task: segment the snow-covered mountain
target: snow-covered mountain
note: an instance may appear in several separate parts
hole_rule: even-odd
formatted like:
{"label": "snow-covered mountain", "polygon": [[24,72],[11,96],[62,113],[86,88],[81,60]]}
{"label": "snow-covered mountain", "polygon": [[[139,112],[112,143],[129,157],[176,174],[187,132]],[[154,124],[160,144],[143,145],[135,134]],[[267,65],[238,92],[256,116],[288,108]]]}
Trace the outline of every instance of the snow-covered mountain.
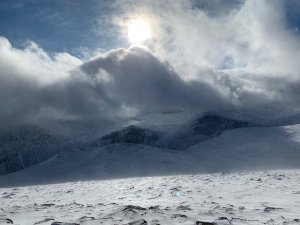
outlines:
{"label": "snow-covered mountain", "polygon": [[22,126],[20,127],[14,128],[6,132],[2,132],[0,135],[0,175],[20,170],[32,165],[39,163],[47,159],[61,151],[64,150],[66,139],[62,136],[52,134],[46,130],[33,126]]}
{"label": "snow-covered mountain", "polygon": [[92,146],[103,146],[111,144],[141,144],[160,148],[171,149],[179,149],[183,150],[199,142],[218,136],[223,132],[227,130],[248,127],[261,127],[264,125],[254,124],[256,123],[241,120],[228,118],[212,113],[206,113],[185,123],[181,124],[169,131],[161,128],[154,128],[153,130],[133,125],[130,125],[120,130],[114,131],[104,136],[92,143]]}
{"label": "snow-covered mountain", "polygon": [[181,111],[175,112],[154,113],[143,115],[116,123],[108,122],[104,123],[88,122],[73,123],[53,124],[43,129],[28,126],[23,132],[11,132],[2,135],[0,148],[1,174],[23,170],[0,177],[0,185],[48,182],[83,179],[110,178],[153,175],[182,174],[253,169],[294,168],[300,168],[300,118],[299,110],[292,108],[279,111],[271,111],[274,109],[212,112]]}

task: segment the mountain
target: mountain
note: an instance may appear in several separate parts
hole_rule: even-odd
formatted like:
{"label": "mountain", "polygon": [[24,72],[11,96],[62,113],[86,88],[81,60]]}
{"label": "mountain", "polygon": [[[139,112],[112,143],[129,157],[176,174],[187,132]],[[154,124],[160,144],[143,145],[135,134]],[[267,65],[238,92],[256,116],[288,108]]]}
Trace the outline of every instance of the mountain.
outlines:
{"label": "mountain", "polygon": [[21,126],[0,134],[0,175],[20,170],[43,161],[49,158],[62,150],[64,145],[65,139],[61,136],[54,135],[43,129],[33,126]]}
{"label": "mountain", "polygon": [[263,169],[300,168],[300,131],[299,110],[291,109],[287,109],[274,113],[271,109],[257,110],[240,110],[213,112],[196,112],[188,111],[168,112],[147,114],[121,121],[110,126],[106,123],[98,123],[65,123],[61,126],[54,125],[45,129],[34,127],[23,128],[6,134],[2,134],[0,148],[1,172],[10,174],[0,177],[0,185],[52,182],[75,180],[156,175],[181,174]]}
{"label": "mountain", "polygon": [[260,127],[264,126],[250,121],[236,119],[232,119],[219,115],[215,113],[207,113],[192,119],[186,124],[178,129],[172,135],[168,135],[168,139],[164,141],[164,146],[168,148],[175,149],[180,149],[184,150],[200,142],[216,137],[220,135],[225,131],[229,130],[234,129],[249,127]]}
{"label": "mountain", "polygon": [[17,127],[14,127],[8,130],[2,130],[0,133],[0,175],[18,171],[44,161],[57,154],[63,151],[70,151],[82,148],[82,146],[93,141],[101,135],[103,135],[105,131],[112,129],[115,125],[108,121],[97,121],[65,120],[63,121],[53,121],[40,124],[41,127],[30,125],[25,125]]}
{"label": "mountain", "polygon": [[151,146],[155,146],[155,144],[159,142],[159,141],[162,137],[162,133],[153,131],[148,129],[145,129],[131,125],[124,129],[117,131],[115,131],[100,138],[101,139],[97,141],[93,143],[92,142],[92,146],[103,146],[111,144],[142,144]]}
{"label": "mountain", "polygon": [[183,124],[170,130],[166,130],[158,128],[154,129],[148,129],[134,125],[130,125],[124,128],[105,135],[91,144],[92,147],[109,145],[110,144],[139,144],[167,149],[179,149],[183,150],[197,143],[217,136],[227,130],[248,127],[261,127],[262,125],[254,124],[256,123],[240,120],[227,118],[216,114],[206,113]]}

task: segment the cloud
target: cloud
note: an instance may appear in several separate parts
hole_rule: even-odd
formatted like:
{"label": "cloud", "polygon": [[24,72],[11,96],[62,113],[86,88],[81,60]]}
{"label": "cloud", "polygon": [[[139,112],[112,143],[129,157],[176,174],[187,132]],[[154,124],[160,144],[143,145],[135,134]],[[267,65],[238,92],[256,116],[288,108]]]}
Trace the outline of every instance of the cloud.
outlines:
{"label": "cloud", "polygon": [[[148,20],[153,27],[153,31],[155,38],[153,46],[153,51],[176,66],[179,74],[184,75],[187,79],[200,77],[196,72],[199,68],[204,68],[221,69],[225,67],[236,68],[242,68],[248,71],[280,75],[293,74],[299,72],[299,65],[297,61],[299,57],[299,37],[290,32],[286,23],[284,1],[277,0],[273,1],[267,0],[227,1],[227,4],[222,1],[201,1],[201,4],[197,1],[168,1],[160,2],[143,0],[145,1],[127,1],[123,6],[125,16],[121,17],[121,20],[130,17],[140,16]],[[217,16],[211,16],[211,11],[218,11]],[[195,2],[199,4],[208,7],[195,7]],[[228,11],[228,4],[232,8]],[[230,65],[225,64],[229,61]]]}
{"label": "cloud", "polygon": [[[167,1],[161,2],[144,0],[140,1],[126,1],[122,6],[124,15],[118,16],[119,20],[131,19],[136,17],[145,19],[152,26],[154,37],[151,44],[151,50],[162,60],[167,60],[181,78],[188,81],[193,80],[209,83],[225,95],[230,95],[233,101],[244,107],[249,107],[255,103],[270,104],[276,102],[282,104],[295,104],[290,101],[292,93],[282,92],[282,88],[288,88],[290,83],[299,82],[300,65],[298,61],[300,52],[300,40],[298,35],[288,26],[286,1],[278,0],[272,1],[268,0],[214,1]],[[277,80],[281,85],[274,86],[272,80]],[[250,105],[248,99],[252,99]]]}
{"label": "cloud", "polygon": [[32,119],[38,115],[40,111],[41,111],[48,107],[46,102],[43,101],[43,93],[50,87],[58,83],[68,79],[70,69],[81,64],[80,60],[66,53],[55,54],[52,58],[34,43],[28,43],[28,46],[24,49],[17,49],[11,46],[10,42],[5,37],[0,37],[0,101],[1,105],[0,112],[0,121],[3,127],[7,123],[9,124],[18,123],[25,120]]}
{"label": "cloud", "polygon": [[143,112],[167,110],[199,108],[206,109],[216,107],[223,104],[222,96],[208,84],[200,81],[188,82],[182,80],[169,64],[162,62],[158,59],[147,49],[140,47],[134,47],[127,49],[121,49],[113,51],[103,57],[98,58],[86,63],[81,66],[81,70],[94,80],[104,83],[102,88],[109,98],[113,101],[136,109]]}
{"label": "cloud", "polygon": [[153,111],[200,108],[207,109],[224,105],[223,97],[209,85],[203,82],[185,82],[177,75],[169,64],[162,62],[147,49],[142,47],[134,47],[127,49],[119,49],[113,50],[84,63],[78,59],[66,53],[61,53],[51,57],[35,44],[31,43],[24,49],[13,48],[7,39],[1,37],[0,42],[0,82],[0,103],[6,107],[1,107],[0,114],[0,119],[3,125],[8,121],[14,121],[16,124],[46,118],[86,118],[90,119],[101,118],[111,119],[135,115],[135,113],[142,113]]}
{"label": "cloud", "polygon": [[32,41],[23,49],[14,48],[6,38],[0,38],[0,105],[0,123],[8,126],[48,119],[78,118],[83,119],[112,119],[128,117],[140,113],[182,109],[213,110],[227,109],[235,107],[257,107],[276,104],[283,106],[290,105],[299,106],[299,76],[300,66],[298,62],[300,51],[299,37],[289,29],[285,19],[285,8],[282,1],[257,0],[245,1],[232,1],[230,5],[223,3],[218,7],[218,0],[205,5],[194,5],[195,1],[160,1],[128,1],[119,3],[125,14],[117,17],[116,21],[129,19],[139,15],[146,19],[153,28],[154,39],[147,43],[148,47],[134,46],[127,48],[114,49],[100,53],[93,58],[83,61],[67,53],[58,53],[50,55]]}

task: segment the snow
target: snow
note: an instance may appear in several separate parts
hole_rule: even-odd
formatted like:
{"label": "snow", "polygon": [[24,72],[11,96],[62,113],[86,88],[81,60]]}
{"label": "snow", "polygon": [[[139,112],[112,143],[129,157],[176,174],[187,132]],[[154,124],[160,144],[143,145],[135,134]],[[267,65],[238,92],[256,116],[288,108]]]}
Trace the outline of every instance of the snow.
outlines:
{"label": "snow", "polygon": [[116,144],[84,150],[73,150],[62,152],[48,160],[39,164],[14,173],[9,174],[0,177],[0,186],[48,183],[67,181],[116,178],[142,176],[166,175],[232,171],[253,170],[300,168],[300,125],[290,125],[292,126],[255,128],[243,128],[224,131],[220,136],[199,143],[185,150],[163,149],[143,145],[121,144]]}
{"label": "snow", "polygon": [[51,157],[61,151],[63,151],[67,141],[64,137],[52,134],[45,130],[34,126],[20,126],[22,127],[15,128],[7,132],[0,132],[0,175],[7,173],[16,171],[38,163],[43,161]]}
{"label": "snow", "polygon": [[[0,224],[14,223],[22,225],[31,224],[54,224],[66,225],[83,224],[130,224],[134,225],[149,224],[201,224],[201,221],[217,224],[300,224],[300,110],[296,108],[288,108],[274,112],[269,109],[261,110],[227,111],[219,112],[217,117],[203,117],[206,112],[190,112],[180,111],[148,114],[117,123],[108,121],[83,123],[71,121],[54,123],[43,128],[31,127],[20,133],[12,132],[8,136],[4,133],[0,147],[0,167],[4,173],[9,163],[15,171],[14,163],[26,162],[19,171],[0,176]],[[180,149],[177,144],[184,147]]]}
{"label": "snow", "polygon": [[[204,158],[210,162],[214,162],[219,165],[219,169],[233,168],[242,169],[249,169],[254,168],[258,169],[283,168],[300,168],[300,125],[290,125],[292,126],[255,128],[246,128],[229,130],[220,135],[219,137],[202,142],[191,147],[189,150],[190,151],[198,155],[197,158]],[[236,166],[240,163],[240,167]]]}
{"label": "snow", "polygon": [[279,170],[275,171],[251,172],[220,173],[156,177],[148,177],[95,181],[83,181],[54,184],[6,188],[0,188],[1,207],[0,212],[0,221],[9,218],[16,224],[28,225],[37,224],[50,224],[55,221],[90,225],[103,224],[125,224],[140,220],[146,220],[148,224],[194,224],[198,221],[210,222],[214,221],[218,224],[229,224],[228,220],[218,220],[219,217],[225,217],[233,224],[267,224],[271,225],[288,224],[299,224],[300,214],[300,186],[300,170]]}
{"label": "snow", "polygon": [[[300,121],[300,110],[296,108],[289,108],[275,111],[269,109],[257,110],[245,110],[221,111],[217,113],[208,113],[193,111],[183,111],[145,114],[125,121],[86,121],[59,121],[48,124],[41,124],[42,128],[30,126],[20,133],[15,131],[7,133],[0,133],[0,175],[12,172],[40,163],[52,157],[57,158],[67,156],[76,161],[76,155],[82,155],[78,158],[88,158],[94,155],[101,158],[102,151],[106,156],[108,149],[117,148],[118,146],[110,146],[103,148],[104,137],[109,137],[108,144],[125,144],[130,140],[138,140],[138,145],[131,147],[141,156],[144,151],[147,158],[152,148],[153,156],[162,157],[162,161],[171,161],[175,163],[178,157],[184,160],[176,163],[190,162],[195,165],[194,158],[207,156],[210,161],[210,152],[214,152],[215,156],[212,155],[218,162],[229,155],[237,153],[235,157],[239,157],[239,151],[249,156],[254,155],[255,157],[272,158],[273,152],[277,158],[280,153],[283,157],[283,165],[287,164],[287,156],[293,161],[299,158],[299,141],[300,137],[296,123]],[[130,147],[119,145],[120,151],[131,152]],[[219,168],[208,167],[207,172]],[[186,150],[186,155],[175,150]],[[98,163],[105,163],[100,159],[94,159]],[[131,127],[135,127],[134,132],[129,132]],[[171,169],[169,173],[186,171],[174,171]],[[228,164],[232,164],[232,160],[227,160]],[[144,163],[144,156],[139,162]],[[86,153],[79,153],[82,149]],[[254,149],[253,155],[250,147]],[[193,167],[196,171],[201,169]],[[205,118],[204,115],[212,115]],[[200,153],[195,156],[196,151]],[[269,153],[262,153],[262,150]],[[194,149],[189,152],[189,148]]]}

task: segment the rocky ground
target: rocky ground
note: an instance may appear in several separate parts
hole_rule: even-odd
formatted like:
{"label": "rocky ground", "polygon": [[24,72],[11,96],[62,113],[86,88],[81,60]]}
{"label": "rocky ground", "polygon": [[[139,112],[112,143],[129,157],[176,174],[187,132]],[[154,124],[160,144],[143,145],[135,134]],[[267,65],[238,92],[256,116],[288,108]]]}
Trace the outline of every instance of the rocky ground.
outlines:
{"label": "rocky ground", "polygon": [[300,170],[288,170],[284,171],[227,173],[157,177],[150,177],[110,180],[73,182],[56,184],[6,188],[0,188],[1,207],[0,212],[0,224],[7,224],[11,223],[23,225],[42,224],[62,225],[70,223],[86,225],[107,224],[130,224],[134,225],[149,224],[164,224],[168,225],[179,224],[260,224],[278,225],[283,224],[291,225],[300,223]]}

